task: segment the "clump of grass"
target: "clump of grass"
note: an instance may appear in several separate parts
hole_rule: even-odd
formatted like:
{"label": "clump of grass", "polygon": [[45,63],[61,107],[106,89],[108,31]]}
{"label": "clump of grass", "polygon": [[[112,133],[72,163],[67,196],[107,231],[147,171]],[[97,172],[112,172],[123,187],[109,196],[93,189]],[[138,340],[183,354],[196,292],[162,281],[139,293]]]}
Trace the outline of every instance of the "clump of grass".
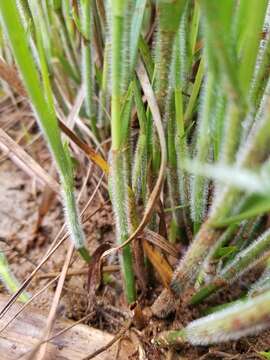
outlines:
{"label": "clump of grass", "polygon": [[[269,67],[270,63],[270,38],[267,23],[268,1],[158,0],[154,2],[145,0],[77,1],[49,1],[14,0],[0,3],[1,23],[6,35],[0,52],[7,61],[15,60],[31,102],[60,174],[67,221],[75,246],[87,262],[91,261],[75,206],[73,172],[68,146],[63,144],[57,123],[56,108],[66,114],[82,84],[84,93],[84,104],[79,116],[86,121],[95,144],[103,143],[111,135],[111,150],[103,149],[107,156],[109,192],[115,218],[115,236],[118,247],[124,293],[128,304],[137,300],[137,294],[147,286],[146,274],[150,262],[166,287],[152,307],[154,314],[161,317],[177,309],[177,305],[189,303],[194,307],[213,293],[220,291],[258,264],[269,263],[270,241],[265,219],[270,209],[269,185],[270,97]],[[253,333],[268,326],[269,292],[269,264],[263,275],[249,290],[248,299],[190,323],[186,328],[167,332],[159,337],[157,343],[168,345],[187,342],[197,345],[224,341]],[[145,242],[143,231],[145,226],[159,234],[158,240],[167,238],[173,243],[180,242],[187,250],[172,273],[171,265],[157,248],[161,243],[150,249]]]}

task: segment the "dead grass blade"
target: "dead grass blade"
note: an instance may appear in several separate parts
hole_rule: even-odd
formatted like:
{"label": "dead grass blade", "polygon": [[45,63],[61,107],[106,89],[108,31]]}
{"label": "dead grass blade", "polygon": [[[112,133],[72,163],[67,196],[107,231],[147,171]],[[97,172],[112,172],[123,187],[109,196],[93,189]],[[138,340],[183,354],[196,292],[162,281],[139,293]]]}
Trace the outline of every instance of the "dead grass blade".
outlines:
{"label": "dead grass blade", "polygon": [[88,276],[88,282],[87,286],[88,294],[88,311],[90,310],[91,311],[94,305],[96,292],[102,280],[102,273],[99,265],[99,261],[102,254],[105,251],[110,247],[108,243],[103,243],[105,244],[102,244],[96,249],[92,255],[92,260],[90,264],[89,263]]}
{"label": "dead grass blade", "polygon": [[75,101],[67,118],[66,125],[71,129],[73,129],[80,110],[84,100],[85,94],[84,86],[82,85],[79,90],[76,97]]}
{"label": "dead grass blade", "polygon": [[168,242],[164,237],[157,233],[149,229],[145,229],[143,234],[143,238],[149,242],[163,250],[168,254],[177,259],[179,258],[179,254],[178,252],[173,245]]}
{"label": "dead grass blade", "polygon": [[[74,249],[74,245],[70,244],[62,270],[58,280],[57,288],[56,289],[51,307],[48,317],[46,326],[43,337],[46,339],[48,338],[50,334],[56,319],[58,304],[59,304],[61,295],[65,280],[68,269],[73,253]],[[29,356],[29,360],[33,355],[37,354],[37,360],[43,360],[46,354],[47,345],[47,341],[41,345],[39,343]]]}
{"label": "dead grass blade", "polygon": [[108,173],[109,169],[109,167],[106,161],[92,148],[87,144],[80,139],[78,137],[75,133],[71,130],[60,120],[59,121],[59,126],[62,131],[83,151],[99,168],[106,173]]}
{"label": "dead grass blade", "polygon": [[[66,277],[71,277],[75,276],[88,275],[89,271],[89,269],[87,268],[81,268],[83,269],[73,270],[69,270],[66,275]],[[115,273],[120,271],[120,269],[119,265],[107,265],[102,268],[103,273]],[[48,272],[50,273],[45,273],[37,276],[37,279],[45,279],[54,278],[60,274],[59,272]]]}
{"label": "dead grass blade", "polygon": [[77,325],[83,323],[85,321],[86,321],[94,315],[94,312],[91,312],[79,320],[75,322],[69,326],[61,330],[54,335],[45,340],[44,340],[39,344],[42,345],[44,343],[49,342],[53,340],[70,330]]}
{"label": "dead grass blade", "polygon": [[128,319],[120,330],[110,342],[104,346],[95,351],[82,359],[83,360],[90,360],[94,358],[98,355],[107,350],[124,336],[126,332],[130,327],[132,324],[132,318],[130,319]]}
{"label": "dead grass blade", "polygon": [[48,185],[52,190],[58,194],[60,194],[60,188],[57,182],[50,176],[48,174],[32,157],[25,152],[21,146],[20,146],[1,129],[0,130],[0,147],[3,151],[8,153],[8,155],[12,161],[31,177],[33,176],[37,178],[43,185]]}
{"label": "dead grass blade", "polygon": [[[43,189],[41,202],[38,209],[38,217],[36,225],[36,231],[37,233],[40,228],[43,220],[45,216],[49,210],[53,201],[55,193],[52,190],[48,185],[45,185],[44,189]],[[49,172],[51,177],[54,178],[57,176],[56,170],[53,164],[52,164]]]}

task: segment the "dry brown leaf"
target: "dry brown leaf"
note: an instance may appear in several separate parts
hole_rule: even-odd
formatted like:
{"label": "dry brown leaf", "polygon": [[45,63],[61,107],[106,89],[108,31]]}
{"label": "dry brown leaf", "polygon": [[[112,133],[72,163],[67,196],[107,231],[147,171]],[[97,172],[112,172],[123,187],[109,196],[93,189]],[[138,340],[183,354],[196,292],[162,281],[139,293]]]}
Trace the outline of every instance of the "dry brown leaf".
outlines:
{"label": "dry brown leaf", "polygon": [[100,169],[106,173],[108,173],[109,169],[108,163],[93,149],[87,144],[77,137],[77,135],[71,130],[61,121],[59,119],[59,126],[62,131],[91,159],[96,165],[100,167]]}
{"label": "dry brown leaf", "polygon": [[164,286],[167,288],[169,288],[173,273],[173,271],[171,267],[164,257],[160,254],[160,252],[147,242],[148,241],[143,240],[143,247],[146,254],[148,258],[158,273]]}
{"label": "dry brown leaf", "polygon": [[178,259],[179,258],[179,254],[178,252],[173,245],[169,243],[166,239],[159,234],[149,229],[145,229],[144,232],[144,239],[148,241],[166,252],[167,253],[173,257]]}
{"label": "dry brown leaf", "polygon": [[94,252],[91,257],[92,257],[88,270],[88,282],[87,286],[88,290],[88,311],[90,308],[90,312],[94,303],[96,291],[100,285],[102,278],[101,274],[102,274],[100,266],[100,258],[102,255],[104,251],[108,250],[111,246],[107,243],[104,243],[99,246]]}

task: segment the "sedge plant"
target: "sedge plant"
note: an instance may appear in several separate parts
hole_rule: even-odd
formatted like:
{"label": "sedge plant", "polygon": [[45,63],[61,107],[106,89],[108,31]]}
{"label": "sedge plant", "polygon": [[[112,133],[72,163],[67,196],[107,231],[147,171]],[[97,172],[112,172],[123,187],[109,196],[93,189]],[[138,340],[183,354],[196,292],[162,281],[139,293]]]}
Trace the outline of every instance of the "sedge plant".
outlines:
{"label": "sedge plant", "polygon": [[[84,135],[93,146],[98,145],[106,159],[108,187],[115,221],[115,243],[120,264],[123,293],[128,304],[137,300],[139,294],[145,295],[150,281],[156,290],[160,281],[164,288],[151,307],[153,315],[163,318],[188,304],[195,307],[219,291],[226,291],[227,287],[259,265],[266,270],[243,295],[243,299],[232,304],[222,304],[209,315],[193,321],[184,328],[163,333],[155,341],[160,346],[170,346],[187,342],[196,345],[205,345],[234,339],[257,332],[269,326],[269,272],[270,238],[267,219],[270,209],[269,155],[270,125],[270,82],[269,75],[270,59],[269,4],[267,0],[212,1],[208,0],[55,0],[12,0],[0,2],[0,13],[3,38],[1,45],[1,57],[11,65],[16,65],[61,178],[67,226],[76,248],[87,262],[91,262],[91,256],[85,241],[75,202],[71,149],[62,140],[57,118],[58,114],[68,115],[79,91],[83,91],[83,105],[77,117],[88,128]],[[164,251],[170,252],[176,242],[183,250],[174,269]],[[72,131],[77,132],[76,124]]]}

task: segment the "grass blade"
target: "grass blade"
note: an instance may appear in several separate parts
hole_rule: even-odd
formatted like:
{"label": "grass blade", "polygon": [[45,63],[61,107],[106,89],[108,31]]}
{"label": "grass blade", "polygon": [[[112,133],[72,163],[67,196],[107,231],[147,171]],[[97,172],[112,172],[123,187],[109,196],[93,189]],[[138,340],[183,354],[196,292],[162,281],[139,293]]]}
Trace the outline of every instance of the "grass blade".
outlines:
{"label": "grass blade", "polygon": [[73,191],[74,188],[71,161],[61,142],[60,133],[57,123],[56,117],[52,107],[52,101],[49,95],[48,78],[46,71],[45,62],[43,62],[43,75],[45,75],[45,90],[47,90],[47,101],[45,100],[37,69],[32,55],[28,46],[26,33],[21,23],[18,11],[14,0],[9,3],[1,2],[0,7],[1,20],[10,41],[11,47],[30,99],[38,118],[42,130],[47,140],[57,165],[58,170],[60,174],[64,192],[64,200],[67,209],[66,216],[68,226],[71,233],[71,236],[77,250],[80,251],[85,260],[89,262],[90,258],[84,244],[84,237],[78,217]]}

